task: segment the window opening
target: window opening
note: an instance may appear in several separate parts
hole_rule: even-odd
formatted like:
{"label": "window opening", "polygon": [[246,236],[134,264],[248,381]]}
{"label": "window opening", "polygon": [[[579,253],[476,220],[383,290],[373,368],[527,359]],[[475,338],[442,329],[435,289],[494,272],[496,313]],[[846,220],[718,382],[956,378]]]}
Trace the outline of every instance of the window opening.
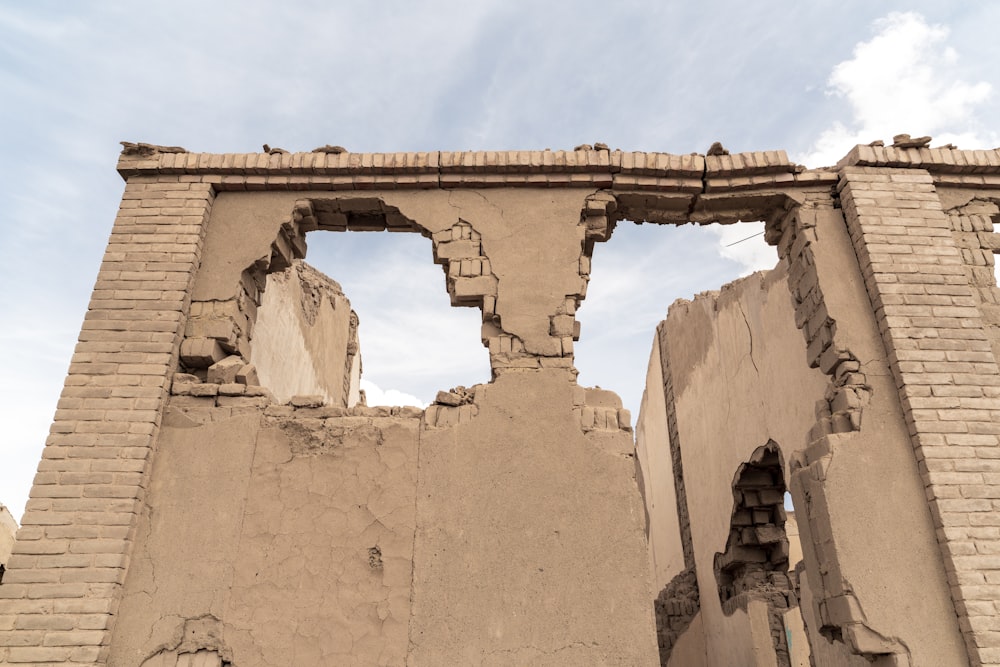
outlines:
{"label": "window opening", "polygon": [[314,232],[309,232],[307,262],[318,270],[336,280],[358,316],[358,335],[363,367],[360,387],[366,391],[367,405],[426,405],[434,400],[436,391],[489,381],[490,373],[488,355],[479,338],[481,316],[478,308],[458,308],[451,305],[441,267],[434,264],[430,240],[415,233]]}
{"label": "window opening", "polygon": [[618,223],[610,239],[594,245],[590,284],[577,316],[581,324],[581,338],[575,345],[575,364],[580,373],[578,380],[582,385],[602,387],[618,393],[626,407],[637,417],[654,332],[659,322],[665,319],[669,305],[679,298],[691,299],[700,292],[719,289],[723,285],[754,271],[773,268],[778,260],[777,251],[763,242],[763,222],[711,225],[639,224],[626,220]]}

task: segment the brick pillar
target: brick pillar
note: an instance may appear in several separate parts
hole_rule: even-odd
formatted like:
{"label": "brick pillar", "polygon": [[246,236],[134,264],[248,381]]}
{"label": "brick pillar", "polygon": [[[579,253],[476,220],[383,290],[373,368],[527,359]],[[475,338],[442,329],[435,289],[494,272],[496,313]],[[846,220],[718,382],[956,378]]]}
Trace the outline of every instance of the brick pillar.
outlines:
{"label": "brick pillar", "polygon": [[972,665],[1000,665],[1000,626],[996,622],[1000,604],[1000,374],[962,259],[929,173],[924,170],[846,167],[839,185],[842,205],[899,393],[930,507],[952,595]]}
{"label": "brick pillar", "polygon": [[135,521],[143,500],[147,469],[184,326],[191,285],[199,263],[204,233],[214,195],[211,184],[200,182],[202,177],[162,176],[158,178],[134,177],[128,181],[93,293],[9,565],[0,589],[0,663],[62,665],[105,664],[112,625],[127,567]]}

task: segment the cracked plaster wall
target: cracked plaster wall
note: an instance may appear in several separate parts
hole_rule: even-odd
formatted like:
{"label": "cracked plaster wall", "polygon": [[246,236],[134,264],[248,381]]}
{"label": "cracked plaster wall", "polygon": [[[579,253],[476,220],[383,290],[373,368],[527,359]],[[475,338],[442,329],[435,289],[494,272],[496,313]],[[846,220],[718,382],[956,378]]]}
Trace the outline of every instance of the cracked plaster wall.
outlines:
{"label": "cracked plaster wall", "polygon": [[[905,647],[912,664],[960,664],[966,660],[951,607],[918,474],[894,386],[842,217],[830,207],[814,214],[813,258],[824,301],[821,306],[831,319],[835,346],[855,356],[871,390],[870,401],[857,416],[860,431],[823,436],[830,415],[829,376],[808,367],[812,352],[807,352],[802,332],[796,330],[785,260],[774,271],[749,278],[671,308],[660,344],[669,344],[674,392],[702,604],[700,618],[691,627],[703,626],[708,664],[727,664],[719,651],[731,641],[744,642],[731,619],[723,618],[712,576],[712,556],[724,547],[729,526],[732,473],[751,451],[771,438],[781,446],[786,463],[795,461],[785,477],[795,499],[806,565],[818,563],[823,574],[808,568],[801,578],[805,622],[816,665],[864,664],[863,658],[851,656],[847,645],[820,637],[817,631],[831,621],[872,631],[887,639],[883,646]],[[822,598],[844,594],[845,589],[859,601],[852,613],[835,618],[820,606]],[[861,639],[857,646],[878,659],[880,644]]]}
{"label": "cracked plaster wall", "polygon": [[494,383],[476,388],[477,417],[451,428],[426,431],[421,436],[411,653],[412,665],[486,665],[653,665],[657,655],[645,543],[642,532],[643,510],[635,485],[632,434],[620,429],[580,431],[581,393],[569,372],[558,368],[538,371],[503,373]]}
{"label": "cracked plaster wall", "polygon": [[772,272],[755,274],[690,301],[678,301],[672,306],[661,330],[660,345],[670,345],[670,367],[664,371],[672,374],[679,435],[701,603],[701,623],[705,636],[707,664],[757,664],[754,656],[762,651],[773,657],[769,630],[754,633],[751,615],[739,608],[729,617],[722,611],[714,569],[714,554],[725,550],[733,506],[733,475],[757,448],[774,439],[785,451],[802,446],[815,419],[813,402],[822,396],[826,386],[824,375],[804,365],[805,351],[801,333],[796,329],[787,283],[787,267],[782,263]]}
{"label": "cracked plaster wall", "polygon": [[[185,620],[207,616],[220,620],[218,636],[226,658],[239,667],[283,665],[359,664],[400,665],[406,658],[412,564],[418,419],[351,417],[325,419],[264,417],[259,409],[186,408],[199,400],[176,396],[161,431],[147,502],[138,525],[137,544],[115,628],[109,665],[134,666],[163,648],[175,648]],[[374,565],[370,550],[376,546],[381,556]]]}
{"label": "cracked plaster wall", "polygon": [[[591,190],[499,191],[365,192],[364,200],[389,209],[433,241],[434,259],[445,266],[445,285],[456,304],[484,308],[483,342],[489,346],[496,382],[471,389],[469,405],[431,407],[420,419],[388,417],[373,436],[363,428],[340,434],[343,444],[327,451],[299,410],[281,427],[270,416],[292,408],[266,407],[267,398],[174,396],[153,467],[153,481],[115,638],[114,665],[124,665],[170,642],[182,620],[208,613],[220,619],[234,665],[301,664],[470,664],[501,665],[656,664],[656,648],[641,502],[636,483],[631,421],[616,394],[577,387],[572,362],[573,313],[587,286],[586,232],[580,216]],[[358,194],[323,194],[323,202],[304,204],[300,193],[223,193],[213,213],[193,299],[232,302],[246,285],[247,267],[260,266],[292,219],[304,230],[315,213],[321,229]],[[258,318],[250,343],[278,339]],[[372,563],[378,563],[387,583],[372,585]],[[374,521],[371,504],[393,505]],[[189,525],[191,517],[210,513],[203,525]],[[467,261],[485,275],[467,277]],[[212,484],[218,473],[227,478],[222,490]],[[391,452],[393,464],[371,457]],[[350,476],[363,467],[363,484]]]}

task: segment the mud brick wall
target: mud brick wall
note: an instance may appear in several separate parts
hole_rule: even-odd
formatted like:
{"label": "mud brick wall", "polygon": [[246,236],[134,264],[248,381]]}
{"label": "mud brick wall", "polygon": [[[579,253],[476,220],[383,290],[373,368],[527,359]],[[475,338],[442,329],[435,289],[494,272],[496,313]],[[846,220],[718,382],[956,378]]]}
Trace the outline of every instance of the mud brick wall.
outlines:
{"label": "mud brick wall", "polygon": [[[495,381],[445,398],[426,412],[318,416],[324,420],[363,416],[408,423],[419,433],[411,580],[394,593],[397,627],[369,621],[394,637],[393,655],[445,664],[500,652],[527,663],[546,654],[576,665],[628,653],[630,664],[655,663],[654,591],[647,586],[630,417],[613,395],[576,386],[572,343],[581,335],[575,311],[585,297],[594,243],[609,242],[616,222],[726,224],[765,219],[786,271],[761,280],[781,282],[789,337],[788,377],[811,377],[809,391],[785,401],[796,410],[795,434],[774,438],[786,452],[800,520],[813,625],[858,655],[887,664],[934,662],[935,648],[901,642],[894,629],[917,602],[949,651],[967,651],[973,665],[999,665],[1000,519],[997,339],[997,291],[988,274],[995,240],[990,229],[1000,188],[1000,151],[858,146],[834,168],[809,170],[790,162],[782,151],[705,156],[607,150],[391,153],[202,154],[144,144],[128,145],[119,163],[125,192],[21,528],[0,589],[0,663],[53,665],[115,665],[115,650],[131,657],[141,612],[118,618],[128,576],[142,582],[135,537],[147,528],[147,487],[170,479],[169,454],[157,455],[168,389],[178,370],[208,381],[211,364],[251,351],[254,314],[268,273],[283,270],[306,253],[306,233],[354,229],[418,232],[431,239],[454,305],[478,307]],[[192,382],[171,399],[215,422],[278,418],[280,410],[332,410],[300,396],[279,407],[255,384]],[[246,609],[226,619],[190,614],[155,659],[225,664],[231,656],[216,634]],[[921,596],[881,589],[868,534],[892,536],[893,562],[920,565],[919,581],[941,579]],[[705,508],[689,504],[691,543],[677,547],[698,568],[701,608],[690,627],[705,633],[705,595],[715,595],[710,558],[725,548],[726,522],[718,540],[699,539],[694,520]],[[692,415],[701,409],[677,374],[692,374],[700,363],[681,347],[666,354],[675,409]],[[704,463],[696,423],[679,421],[666,437],[682,439],[685,480]],[[353,564],[366,573],[391,566],[387,549],[365,543]],[[361,642],[330,648],[326,655],[371,655]],[[738,350],[748,321],[733,310],[732,340]],[[690,629],[675,639],[686,656],[699,649]],[[556,598],[575,612],[531,615]],[[857,518],[878,501],[884,483],[893,491],[879,511]],[[263,664],[281,664],[288,656],[249,652]],[[211,243],[235,262],[206,261]],[[746,647],[733,638],[719,655],[739,655]],[[733,508],[729,497],[718,500],[725,523]],[[547,644],[535,642],[541,622],[548,623]],[[541,519],[518,523],[542,505]],[[462,574],[487,562],[476,579]],[[537,605],[517,606],[540,591]]]}
{"label": "mud brick wall", "polygon": [[949,220],[943,211],[931,174],[925,171],[850,167],[844,169],[839,194],[890,360],[927,493],[955,605],[973,664],[996,664],[1000,659],[1000,631],[996,630],[997,602],[1000,598],[1000,514],[1000,480],[996,463],[1000,458],[1000,376],[986,323],[975,299],[977,285],[971,284]]}
{"label": "mud brick wall", "polygon": [[204,232],[214,198],[213,188],[197,176],[138,176],[128,181],[34,483],[0,593],[3,604],[0,620],[0,658],[9,663],[99,663],[106,659],[110,629],[129,562],[136,519],[145,495],[147,466],[159,427],[163,403],[176,362],[192,280],[199,264]]}

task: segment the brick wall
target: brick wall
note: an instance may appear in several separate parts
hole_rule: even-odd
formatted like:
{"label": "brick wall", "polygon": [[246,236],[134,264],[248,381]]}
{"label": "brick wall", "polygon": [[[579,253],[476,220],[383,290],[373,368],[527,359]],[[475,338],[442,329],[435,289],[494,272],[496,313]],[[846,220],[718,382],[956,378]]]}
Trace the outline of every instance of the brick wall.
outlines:
{"label": "brick wall", "polygon": [[119,590],[124,580],[130,551],[134,520],[143,500],[146,471],[183,329],[191,283],[199,261],[204,232],[214,195],[212,187],[198,176],[135,176],[128,181],[91,300],[0,593],[0,662],[57,665],[98,664],[106,653]]}
{"label": "brick wall", "polygon": [[842,204],[899,392],[930,506],[952,594],[971,660],[976,665],[1000,664],[1000,626],[995,622],[1000,605],[1000,446],[1000,376],[974,292],[930,174],[924,170],[845,167],[839,188]]}

